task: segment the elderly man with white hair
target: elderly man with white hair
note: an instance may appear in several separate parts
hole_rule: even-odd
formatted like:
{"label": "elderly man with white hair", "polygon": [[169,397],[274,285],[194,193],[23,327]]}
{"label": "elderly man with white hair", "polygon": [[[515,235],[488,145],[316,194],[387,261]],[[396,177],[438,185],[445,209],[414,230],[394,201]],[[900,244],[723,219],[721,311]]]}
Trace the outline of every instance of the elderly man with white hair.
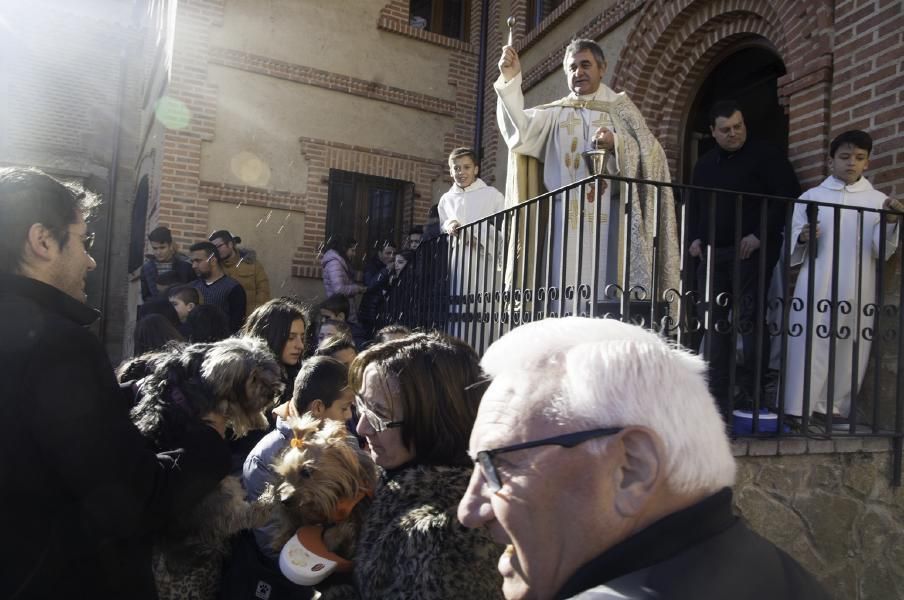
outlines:
{"label": "elderly man with white hair", "polygon": [[579,598],[584,599],[820,599],[829,597],[803,568],[780,549],[747,528],[731,511],[735,466],[721,418],[704,379],[705,363],[697,357],[673,347],[652,332],[620,322],[572,317],[546,320],[521,326],[490,346],[481,364],[492,381],[482,401],[469,443],[475,468],[459,509],[459,520],[467,527],[486,527],[496,541],[508,545],[497,566],[504,578],[503,590],[507,599]]}

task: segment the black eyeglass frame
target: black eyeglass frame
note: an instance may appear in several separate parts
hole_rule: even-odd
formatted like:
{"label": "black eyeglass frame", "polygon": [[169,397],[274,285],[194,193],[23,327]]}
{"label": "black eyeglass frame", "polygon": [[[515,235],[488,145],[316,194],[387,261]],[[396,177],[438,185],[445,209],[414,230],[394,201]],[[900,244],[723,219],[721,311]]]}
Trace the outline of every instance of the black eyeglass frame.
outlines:
{"label": "black eyeglass frame", "polygon": [[624,427],[608,427],[570,433],[494,449],[477,452],[475,462],[480,465],[489,490],[495,494],[502,488],[502,483],[492,457],[501,454],[536,447],[548,445],[556,445],[571,448],[590,440],[596,438],[614,435],[622,431]]}
{"label": "black eyeglass frame", "polygon": [[384,419],[378,415],[367,406],[357,393],[355,399],[355,407],[359,413],[359,419],[366,419],[376,433],[381,433],[388,429],[397,428],[403,426],[405,422],[400,420],[396,421]]}
{"label": "black eyeglass frame", "polygon": [[96,232],[86,232],[82,237],[82,243],[84,247],[86,253],[90,252],[93,247],[96,237]]}

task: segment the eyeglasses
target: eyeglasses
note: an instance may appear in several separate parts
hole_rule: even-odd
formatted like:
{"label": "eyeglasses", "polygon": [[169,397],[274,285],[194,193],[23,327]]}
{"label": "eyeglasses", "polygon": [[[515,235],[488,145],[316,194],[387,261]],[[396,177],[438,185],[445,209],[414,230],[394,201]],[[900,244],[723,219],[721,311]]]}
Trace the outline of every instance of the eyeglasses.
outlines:
{"label": "eyeglasses", "polygon": [[492,458],[498,454],[547,445],[556,445],[571,448],[591,439],[617,434],[623,430],[620,426],[613,428],[602,428],[560,435],[534,441],[521,443],[496,449],[482,451],[478,452],[476,462],[480,465],[489,490],[495,494],[502,488],[501,479]]}
{"label": "eyeglasses", "polygon": [[84,246],[85,252],[90,252],[94,244],[95,240],[95,232],[88,232],[82,236],[82,242]]}
{"label": "eyeglasses", "polygon": [[403,425],[404,421],[393,421],[384,419],[373,412],[366,406],[360,396],[356,396],[355,405],[360,417],[366,419],[368,423],[377,433],[381,433],[387,429],[399,427]]}

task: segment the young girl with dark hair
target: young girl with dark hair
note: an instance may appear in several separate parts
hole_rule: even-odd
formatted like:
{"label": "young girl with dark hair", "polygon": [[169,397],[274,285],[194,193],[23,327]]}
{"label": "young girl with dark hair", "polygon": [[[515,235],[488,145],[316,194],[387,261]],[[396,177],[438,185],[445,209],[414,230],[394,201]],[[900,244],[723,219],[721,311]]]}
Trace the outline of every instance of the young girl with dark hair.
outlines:
{"label": "young girl with dark hair", "polygon": [[307,326],[306,310],[296,302],[285,298],[277,298],[269,301],[260,306],[251,313],[240,331],[241,335],[257,337],[263,339],[286,371],[285,379],[286,387],[282,397],[283,402],[292,397],[295,378],[298,373],[305,348],[305,337]]}

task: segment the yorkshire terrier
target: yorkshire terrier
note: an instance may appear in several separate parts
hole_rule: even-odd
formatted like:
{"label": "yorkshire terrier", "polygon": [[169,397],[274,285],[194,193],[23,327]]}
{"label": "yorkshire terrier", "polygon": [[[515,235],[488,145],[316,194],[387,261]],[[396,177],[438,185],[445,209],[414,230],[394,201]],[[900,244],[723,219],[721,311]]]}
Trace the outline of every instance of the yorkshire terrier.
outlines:
{"label": "yorkshire terrier", "polygon": [[344,423],[328,419],[321,420],[308,415],[289,421],[294,433],[290,446],[274,465],[282,480],[278,486],[269,488],[260,501],[274,504],[274,516],[279,525],[273,540],[273,549],[278,552],[302,529],[312,526],[322,526],[322,541],[327,550],[349,561],[353,561],[357,538],[378,479],[377,467],[369,455],[359,447],[357,441],[348,431]]}

